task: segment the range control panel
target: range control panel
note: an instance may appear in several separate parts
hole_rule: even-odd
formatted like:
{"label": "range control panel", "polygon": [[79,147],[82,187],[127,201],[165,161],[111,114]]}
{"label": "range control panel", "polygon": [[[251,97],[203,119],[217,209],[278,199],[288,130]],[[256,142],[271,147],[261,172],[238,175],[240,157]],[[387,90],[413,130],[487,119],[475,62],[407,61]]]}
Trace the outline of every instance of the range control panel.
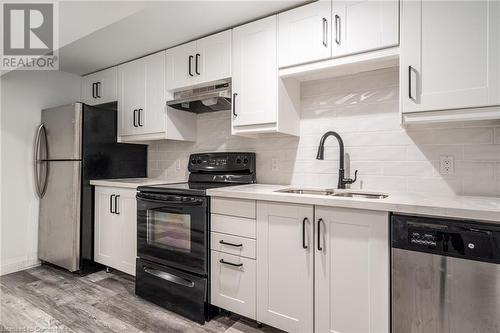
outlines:
{"label": "range control panel", "polygon": [[230,152],[228,153],[211,153],[193,154],[190,156],[188,168],[190,172],[244,172],[251,173],[255,172],[255,153],[243,152]]}

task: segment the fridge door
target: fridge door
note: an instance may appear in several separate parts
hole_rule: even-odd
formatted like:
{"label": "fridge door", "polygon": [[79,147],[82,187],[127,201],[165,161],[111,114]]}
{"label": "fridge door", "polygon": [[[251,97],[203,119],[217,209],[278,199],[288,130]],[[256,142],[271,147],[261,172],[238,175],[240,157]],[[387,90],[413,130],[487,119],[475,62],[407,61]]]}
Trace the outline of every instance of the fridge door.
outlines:
{"label": "fridge door", "polygon": [[42,110],[42,120],[47,134],[48,156],[48,160],[77,160],[81,159],[82,121],[82,103],[75,103],[68,105]]}
{"label": "fridge door", "polygon": [[39,241],[38,246],[39,258],[43,261],[48,262],[67,269],[72,272],[79,269],[80,253],[80,231],[81,161],[51,161],[47,163],[48,169],[47,182],[47,186],[45,194],[40,200],[39,215]]}

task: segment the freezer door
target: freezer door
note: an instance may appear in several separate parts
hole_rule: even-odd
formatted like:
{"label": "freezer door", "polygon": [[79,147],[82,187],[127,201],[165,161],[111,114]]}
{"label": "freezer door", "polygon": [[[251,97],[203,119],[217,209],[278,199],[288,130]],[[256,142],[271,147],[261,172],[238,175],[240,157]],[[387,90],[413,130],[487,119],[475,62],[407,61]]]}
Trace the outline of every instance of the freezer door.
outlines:
{"label": "freezer door", "polygon": [[39,239],[38,246],[39,258],[43,261],[48,262],[67,269],[72,272],[79,269],[80,253],[80,231],[81,161],[51,161],[47,163],[48,170],[46,194],[40,199],[39,224]]}
{"label": "freezer door", "polygon": [[77,160],[81,159],[82,119],[82,103],[73,104],[42,110],[42,120],[47,134],[48,152],[48,160]]}

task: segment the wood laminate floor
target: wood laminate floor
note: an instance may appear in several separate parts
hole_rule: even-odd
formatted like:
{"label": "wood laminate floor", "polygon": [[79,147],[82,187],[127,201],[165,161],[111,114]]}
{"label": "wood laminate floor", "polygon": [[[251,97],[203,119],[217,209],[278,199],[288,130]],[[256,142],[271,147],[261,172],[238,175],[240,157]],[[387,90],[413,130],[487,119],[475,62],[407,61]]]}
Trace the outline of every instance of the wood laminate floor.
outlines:
{"label": "wood laminate floor", "polygon": [[277,333],[282,332],[269,327],[257,329],[256,322],[234,316],[220,316],[204,325],[200,325],[137,297],[134,293],[134,278],[119,272],[107,273],[103,271],[82,277],[50,266],[44,265],[0,277],[0,332],[123,332],[200,333],[204,332],[215,333]]}

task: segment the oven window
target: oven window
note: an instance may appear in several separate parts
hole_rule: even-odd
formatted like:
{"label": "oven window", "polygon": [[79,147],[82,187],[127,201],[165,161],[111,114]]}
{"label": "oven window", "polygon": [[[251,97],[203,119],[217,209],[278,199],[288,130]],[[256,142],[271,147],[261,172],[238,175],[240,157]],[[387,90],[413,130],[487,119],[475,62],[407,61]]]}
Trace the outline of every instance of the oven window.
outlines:
{"label": "oven window", "polygon": [[165,212],[154,210],[148,210],[147,217],[147,224],[148,234],[147,241],[148,245],[164,249],[173,250],[183,252],[191,252],[191,216],[188,214],[181,214]]}

